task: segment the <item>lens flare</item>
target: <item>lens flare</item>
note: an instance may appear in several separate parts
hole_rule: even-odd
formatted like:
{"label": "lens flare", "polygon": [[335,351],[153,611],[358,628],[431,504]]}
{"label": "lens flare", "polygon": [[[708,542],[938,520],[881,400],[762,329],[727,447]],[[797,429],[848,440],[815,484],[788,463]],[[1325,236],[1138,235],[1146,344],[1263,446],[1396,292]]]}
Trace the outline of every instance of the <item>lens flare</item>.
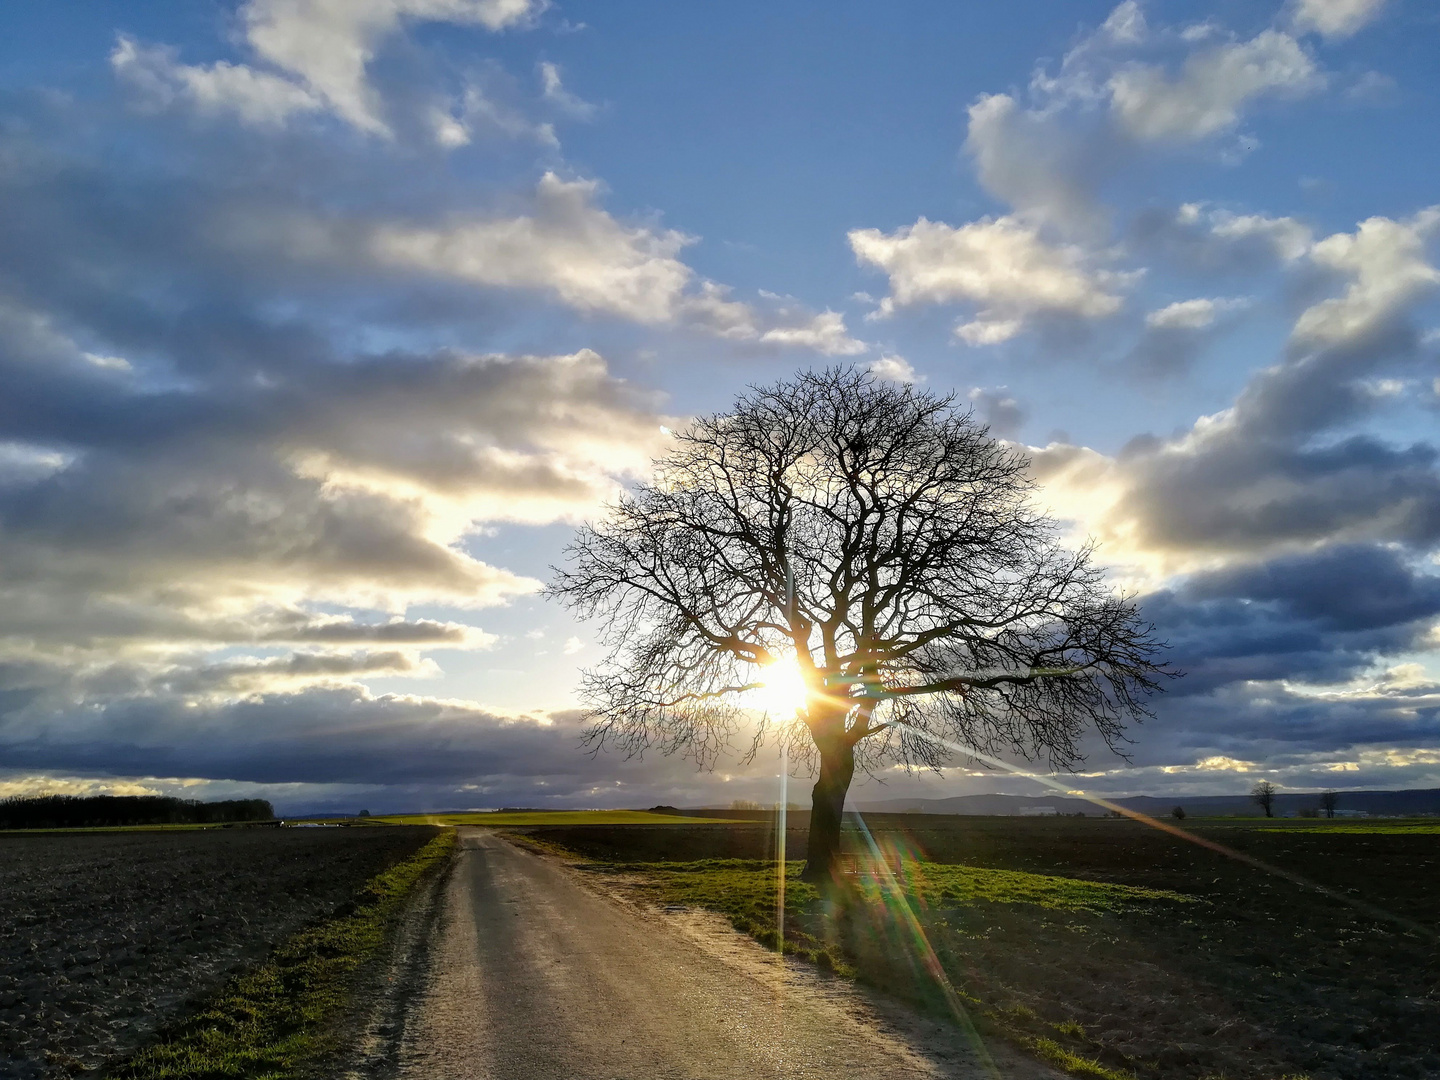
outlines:
{"label": "lens flare", "polygon": [[805,708],[809,694],[809,688],[797,662],[792,656],[780,659],[764,668],[759,688],[753,691],[755,703],[767,712],[780,716],[788,717]]}

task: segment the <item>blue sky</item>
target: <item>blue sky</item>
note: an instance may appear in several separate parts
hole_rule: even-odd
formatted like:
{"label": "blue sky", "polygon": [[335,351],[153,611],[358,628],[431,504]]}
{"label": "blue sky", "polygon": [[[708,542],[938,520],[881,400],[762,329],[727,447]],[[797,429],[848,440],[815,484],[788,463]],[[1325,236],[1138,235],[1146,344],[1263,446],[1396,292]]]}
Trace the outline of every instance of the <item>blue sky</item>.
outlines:
{"label": "blue sky", "polygon": [[[576,673],[600,658],[593,632],[535,594],[572,530],[664,450],[663,428],[726,405],[743,386],[838,362],[958,395],[1032,457],[1041,497],[1077,542],[1094,536],[1116,583],[1136,593],[1188,674],[1135,737],[1131,764],[1096,753],[1075,785],[1107,792],[1235,792],[1264,777],[1290,788],[1440,786],[1440,482],[1435,441],[1440,275],[1436,268],[1440,13],[1415,0],[1080,4],[546,4],[539,0],[248,0],[236,3],[14,3],[0,18],[0,618],[0,792],[107,789],[269,794],[284,806],[631,805],[766,797],[773,762],[699,773],[682,760],[588,758],[576,749]],[[941,775],[891,775],[859,796],[1025,789],[960,764]]]}

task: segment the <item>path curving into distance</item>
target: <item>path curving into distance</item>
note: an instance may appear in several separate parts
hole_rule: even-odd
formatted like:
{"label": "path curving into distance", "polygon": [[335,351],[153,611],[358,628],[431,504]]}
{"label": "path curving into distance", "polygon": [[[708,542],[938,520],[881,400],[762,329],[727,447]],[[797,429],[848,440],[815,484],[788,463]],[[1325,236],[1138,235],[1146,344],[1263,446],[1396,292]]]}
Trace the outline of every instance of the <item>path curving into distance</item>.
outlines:
{"label": "path curving into distance", "polygon": [[[399,1076],[409,1080],[762,1080],[773,1078],[896,1080],[990,1077],[958,1031],[868,998],[846,982],[776,958],[714,916],[643,911],[587,887],[564,864],[513,846],[485,829],[461,829],[458,858],[448,881],[431,951],[428,983],[409,1008],[399,1053]],[[1006,1080],[1058,1076],[1044,1067],[992,1046]]]}

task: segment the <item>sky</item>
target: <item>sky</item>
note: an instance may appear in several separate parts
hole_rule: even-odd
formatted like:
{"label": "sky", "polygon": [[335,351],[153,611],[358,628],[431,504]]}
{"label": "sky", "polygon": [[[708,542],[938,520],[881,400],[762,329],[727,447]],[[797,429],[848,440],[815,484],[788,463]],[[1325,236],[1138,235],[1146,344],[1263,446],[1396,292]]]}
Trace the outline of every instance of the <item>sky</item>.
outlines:
{"label": "sky", "polygon": [[[724,410],[745,387],[838,363],[950,395],[1030,456],[1039,498],[1074,544],[1093,539],[1114,583],[1134,596],[1183,671],[1120,759],[1098,746],[1067,785],[1105,794],[1235,794],[1266,778],[1286,790],[1440,787],[1440,137],[1440,9],[1422,0],[1011,3],[587,2],[583,0],[17,0],[0,8],[0,796],[50,791],[270,797],[282,811],[533,806],[717,805],[775,798],[778,762],[767,754],[701,771],[683,759],[586,753],[580,742],[579,670],[602,660],[596,632],[538,594],[574,528],[638,480],[688,417]],[[882,772],[853,789],[857,800],[1042,790],[960,759],[939,773]]]}

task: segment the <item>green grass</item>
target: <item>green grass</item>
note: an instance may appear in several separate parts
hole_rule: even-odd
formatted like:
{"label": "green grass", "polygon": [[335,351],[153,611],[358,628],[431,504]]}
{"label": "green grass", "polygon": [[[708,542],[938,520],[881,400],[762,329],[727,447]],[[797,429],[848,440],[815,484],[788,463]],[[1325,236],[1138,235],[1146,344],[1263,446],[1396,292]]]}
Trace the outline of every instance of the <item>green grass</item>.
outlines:
{"label": "green grass", "polygon": [[256,825],[250,822],[234,823],[209,822],[211,823],[161,823],[134,825],[90,826],[0,830],[0,835],[22,835],[135,832],[144,831],[178,831],[226,828],[227,824],[237,828]]}
{"label": "green grass", "polygon": [[[1350,820],[1326,819],[1310,820],[1306,819],[1248,820],[1230,828],[1245,828],[1268,832],[1320,834],[1391,835],[1413,835],[1440,834],[1440,819],[1432,818],[1413,819],[1372,819]],[[1228,827],[1207,822],[1207,827]]]}
{"label": "green grass", "polygon": [[356,896],[352,909],[298,934],[279,946],[268,963],[231,981],[204,1010],[164,1035],[110,1075],[127,1080],[218,1080],[223,1077],[250,1080],[286,1080],[303,1075],[335,1047],[335,1022],[347,1005],[358,969],[381,949],[389,925],[424,874],[448,858],[455,844],[455,832],[446,830],[406,860],[371,879]]}
{"label": "green grass", "polygon": [[748,824],[727,819],[713,819],[672,815],[630,810],[589,810],[575,811],[482,812],[437,814],[385,815],[363,819],[369,822],[387,824],[474,825],[503,827],[515,827],[545,825],[619,825],[652,824],[687,825],[704,824]]}
{"label": "green grass", "polygon": [[1041,1059],[1062,1069],[1077,1077],[1093,1078],[1093,1080],[1134,1080],[1134,1073],[1117,1071],[1104,1066],[1097,1060],[1083,1057],[1046,1038],[1026,1039],[1026,1045]]}
{"label": "green grass", "polygon": [[[894,880],[904,894],[921,905],[940,908],[979,903],[1028,904],[1055,910],[1111,911],[1162,902],[1191,903],[1196,899],[1175,892],[1018,871],[929,863],[906,863]],[[643,874],[663,901],[705,907],[731,916],[756,917],[766,912],[773,919],[777,885],[775,863],[755,860],[717,859],[683,863],[668,862],[616,864],[616,868]],[[787,910],[802,911],[819,896],[813,886],[798,880],[803,862],[787,862]],[[868,874],[857,877],[857,889],[867,901],[879,901],[883,886]]]}
{"label": "green grass", "polygon": [[982,868],[963,865],[916,863],[906,865],[897,878],[907,893],[929,906],[943,907],[978,903],[1030,904],[1049,909],[1099,911],[1128,909],[1160,902],[1193,903],[1196,899],[1177,892],[1018,871]]}

